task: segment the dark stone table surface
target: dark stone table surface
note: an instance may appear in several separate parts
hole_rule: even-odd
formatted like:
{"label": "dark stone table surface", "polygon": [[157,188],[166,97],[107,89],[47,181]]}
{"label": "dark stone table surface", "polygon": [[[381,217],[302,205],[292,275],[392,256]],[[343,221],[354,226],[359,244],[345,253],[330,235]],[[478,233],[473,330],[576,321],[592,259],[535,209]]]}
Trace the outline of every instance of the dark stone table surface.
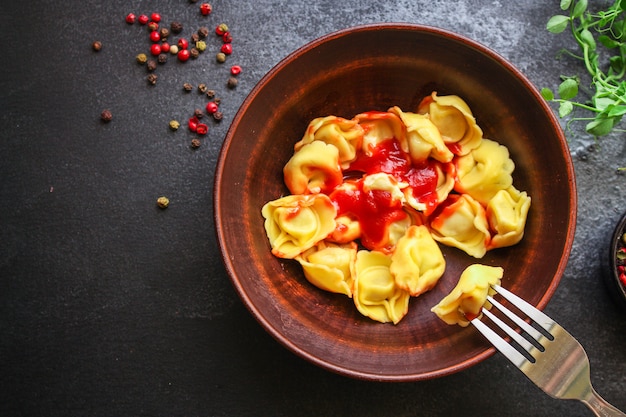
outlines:
{"label": "dark stone table surface", "polygon": [[[0,416],[591,416],[581,403],[555,400],[544,394],[498,354],[466,371],[434,380],[410,383],[382,383],[353,380],[316,367],[286,350],[265,332],[240,302],[222,265],[213,226],[212,187],[217,156],[226,131],[242,101],[261,77],[290,52],[323,34],[359,24],[381,22],[410,22],[435,26],[458,32],[486,45],[512,62],[538,87],[557,88],[560,74],[583,74],[581,62],[557,55],[561,48],[574,46],[568,35],[551,35],[544,29],[548,18],[559,11],[559,1],[460,0],[338,1],[213,1],[213,13],[206,18],[199,13],[199,3],[185,1],[71,0],[56,3],[35,0],[0,4],[0,173]],[[626,410],[626,315],[612,303],[603,284],[600,251],[625,206],[626,178],[616,169],[626,165],[626,142],[619,132],[596,143],[575,124],[567,133],[576,169],[579,205],[576,237],[567,270],[546,311],[579,339],[589,353],[593,385],[607,400]],[[233,36],[233,52],[223,65],[214,60],[220,40],[210,33],[205,53],[183,64],[173,59],[157,67],[157,85],[148,85],[146,69],[135,62],[136,54],[148,51],[147,28],[123,21],[128,13],[160,13],[164,22],[181,21],[186,35],[200,27],[227,23]],[[183,93],[182,83],[205,84],[221,99],[222,121],[209,123],[209,132],[198,149],[190,149],[191,135],[185,127],[174,133],[167,126],[172,118],[184,122],[207,100],[197,92]],[[236,88],[226,88],[231,64],[243,67]],[[157,209],[155,200],[163,194],[171,199],[168,210]],[[112,111],[113,121],[104,124],[99,117],[104,108]],[[104,45],[99,53],[91,49],[96,39]]]}

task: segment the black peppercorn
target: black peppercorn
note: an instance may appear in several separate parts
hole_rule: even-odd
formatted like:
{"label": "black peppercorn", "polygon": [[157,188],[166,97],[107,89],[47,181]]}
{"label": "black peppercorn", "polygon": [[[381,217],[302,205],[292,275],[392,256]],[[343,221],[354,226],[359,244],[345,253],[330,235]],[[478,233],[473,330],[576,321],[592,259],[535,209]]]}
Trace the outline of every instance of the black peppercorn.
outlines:
{"label": "black peppercorn", "polygon": [[213,100],[218,106],[222,103],[221,102],[222,99],[218,97],[217,97]]}
{"label": "black peppercorn", "polygon": [[194,112],[194,116],[199,119],[201,119],[202,118],[204,114],[202,110],[200,109],[195,109]]}
{"label": "black peppercorn", "polygon": [[191,42],[191,43],[195,43],[199,41],[200,39],[200,37],[198,33],[193,33],[190,38]]}
{"label": "black peppercorn", "polygon": [[155,70],[157,67],[157,63],[156,61],[151,59],[147,61],[147,71],[151,72]]}
{"label": "black peppercorn", "polygon": [[237,86],[238,82],[237,78],[233,77],[229,77],[227,84],[228,87],[230,88],[234,88]]}
{"label": "black peppercorn", "polygon": [[167,62],[168,58],[167,54],[163,53],[162,53],[158,55],[158,62],[161,64],[163,64]]}
{"label": "black peppercorn", "polygon": [[155,85],[157,81],[158,77],[156,74],[152,73],[148,75],[147,80],[151,85]]}
{"label": "black peppercorn", "polygon": [[206,90],[206,93],[207,97],[211,99],[215,97],[216,92],[213,90]]}
{"label": "black peppercorn", "polygon": [[200,140],[197,138],[195,138],[191,140],[191,146],[193,149],[197,149],[201,144]]}
{"label": "black peppercorn", "polygon": [[198,49],[194,47],[190,49],[190,55],[192,59],[198,58],[198,57],[200,53]]}
{"label": "black peppercorn", "polygon": [[202,83],[198,85],[198,88],[199,92],[204,93],[205,93],[207,92],[207,88],[206,84]]}
{"label": "black peppercorn", "polygon": [[177,34],[181,33],[183,29],[183,25],[179,22],[175,21],[170,24],[170,29],[172,33]]}
{"label": "black peppercorn", "polygon": [[215,111],[217,112],[213,113],[213,118],[217,121],[221,121],[223,117],[223,113],[220,111]]}
{"label": "black peppercorn", "polygon": [[207,37],[209,33],[209,29],[206,27],[202,27],[198,29],[198,34],[201,38],[205,38]]}
{"label": "black peppercorn", "polygon": [[159,29],[159,32],[161,40],[166,40],[166,39],[169,35],[170,34],[170,30],[165,27],[163,27]]}
{"label": "black peppercorn", "polygon": [[187,92],[191,92],[193,90],[193,86],[189,83],[184,83],[183,85],[183,89]]}
{"label": "black peppercorn", "polygon": [[102,111],[101,116],[101,120],[104,122],[110,122],[112,119],[112,114],[110,110],[106,109]]}

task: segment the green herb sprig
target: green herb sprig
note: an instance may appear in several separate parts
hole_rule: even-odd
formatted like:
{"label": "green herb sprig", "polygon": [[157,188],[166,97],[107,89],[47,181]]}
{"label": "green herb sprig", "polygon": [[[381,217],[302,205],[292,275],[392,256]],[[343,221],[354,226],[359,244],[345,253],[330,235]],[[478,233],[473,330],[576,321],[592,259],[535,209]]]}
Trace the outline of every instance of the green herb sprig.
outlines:
{"label": "green herb sprig", "polygon": [[[556,96],[550,88],[543,88],[540,93],[548,101],[559,103],[558,113],[561,118],[570,117],[568,124],[575,121],[586,121],[585,131],[596,137],[603,136],[615,131],[624,131],[617,127],[626,112],[626,82],[624,78],[626,71],[626,0],[617,0],[607,8],[594,12],[588,11],[588,0],[560,0],[560,8],[568,14],[559,14],[551,17],[545,26],[549,32],[557,34],[564,32],[568,27],[580,50],[576,52],[565,50],[563,52],[583,61],[586,69],[591,78],[590,100],[582,102],[577,100],[581,84],[580,78],[576,75],[570,76],[561,75],[561,82]],[[592,112],[590,117],[575,117],[571,114],[575,108],[579,108]]]}

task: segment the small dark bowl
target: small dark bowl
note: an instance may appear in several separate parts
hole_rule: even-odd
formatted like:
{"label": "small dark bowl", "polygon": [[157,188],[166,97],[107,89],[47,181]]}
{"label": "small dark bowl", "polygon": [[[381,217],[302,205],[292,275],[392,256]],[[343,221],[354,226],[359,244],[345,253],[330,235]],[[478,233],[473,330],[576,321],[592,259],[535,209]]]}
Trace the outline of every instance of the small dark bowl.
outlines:
{"label": "small dark bowl", "polygon": [[[441,376],[470,367],[496,352],[475,329],[446,325],[429,310],[452,289],[464,268],[475,262],[504,267],[503,286],[543,309],[556,289],[565,268],[573,240],[576,215],[576,194],[573,168],[568,146],[556,116],[536,89],[517,69],[491,50],[457,34],[435,28],[408,24],[379,24],[353,28],[326,35],[293,52],[261,79],[241,106],[227,134],[217,165],[214,194],[215,223],[224,264],[242,301],[267,332],[294,353],[326,369],[355,378],[388,381],[415,381]],[[518,189],[527,191],[533,199],[524,238],[517,246],[491,251],[478,261],[453,248],[442,248],[447,261],[447,271],[433,290],[411,301],[408,314],[398,325],[376,323],[358,313],[351,299],[314,288],[305,278],[298,263],[272,257],[260,210],[265,203],[288,193],[283,181],[282,168],[293,152],[293,144],[300,140],[309,122],[315,117],[333,115],[349,118],[366,110],[385,110],[396,105],[407,111],[415,111],[422,98],[433,92],[460,95],[469,105],[486,136],[507,146],[515,163],[514,182]]]}
{"label": "small dark bowl", "polygon": [[605,283],[610,294],[616,304],[626,311],[626,289],[619,279],[618,264],[616,254],[619,248],[624,245],[619,243],[622,242],[622,237],[626,232],[626,213],[624,213],[617,224],[611,235],[608,247],[608,250],[604,248],[605,256],[605,262],[608,266],[604,272]]}

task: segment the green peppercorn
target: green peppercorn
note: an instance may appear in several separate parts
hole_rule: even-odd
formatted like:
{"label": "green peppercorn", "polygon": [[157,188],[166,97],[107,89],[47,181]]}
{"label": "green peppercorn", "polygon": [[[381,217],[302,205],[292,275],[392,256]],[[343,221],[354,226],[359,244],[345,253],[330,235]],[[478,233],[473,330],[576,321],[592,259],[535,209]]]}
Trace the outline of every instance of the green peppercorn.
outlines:
{"label": "green peppercorn", "polygon": [[226,54],[222,53],[224,52],[220,52],[216,54],[216,58],[217,62],[222,63],[224,63],[226,60]]}
{"label": "green peppercorn", "polygon": [[195,45],[196,45],[196,49],[201,52],[205,51],[206,49],[206,42],[202,41],[197,41]]}
{"label": "green peppercorn", "polygon": [[172,120],[169,122],[169,126],[171,130],[175,131],[179,129],[180,125],[180,123],[176,120]]}
{"label": "green peppercorn", "polygon": [[143,65],[144,64],[147,62],[147,55],[143,53],[141,53],[136,56],[136,59],[138,63]]}
{"label": "green peppercorn", "polygon": [[168,207],[170,202],[168,198],[164,196],[162,196],[157,199],[157,206],[162,209],[164,209]]}

